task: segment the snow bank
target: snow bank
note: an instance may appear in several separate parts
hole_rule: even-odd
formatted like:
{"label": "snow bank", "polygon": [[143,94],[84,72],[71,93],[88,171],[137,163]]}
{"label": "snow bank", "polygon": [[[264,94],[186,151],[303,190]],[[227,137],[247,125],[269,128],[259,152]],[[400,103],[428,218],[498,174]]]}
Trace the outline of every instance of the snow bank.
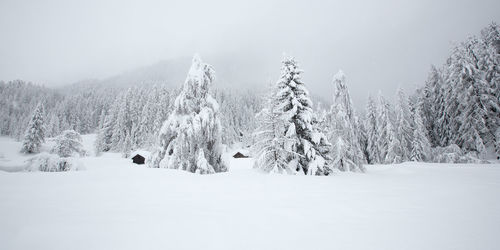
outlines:
{"label": "snow bank", "polygon": [[71,171],[83,170],[84,168],[83,164],[77,159],[68,157],[60,157],[55,154],[42,153],[28,160],[27,163],[26,170],[29,171],[58,172]]}
{"label": "snow bank", "polygon": [[[500,164],[446,164],[414,163],[368,166],[366,174],[343,172],[327,177],[263,174],[252,169],[253,158],[229,159],[230,172],[209,175],[198,175],[183,171],[139,167],[116,153],[105,153],[100,157],[80,158],[86,167],[86,171],[58,173],[37,172],[26,174],[0,172],[0,249],[6,249],[71,250],[88,249],[218,249],[260,249],[316,249],[401,249],[410,250],[433,249],[439,250],[498,249],[500,222]],[[0,149],[7,159],[12,156],[4,148],[4,143],[0,139]]]}

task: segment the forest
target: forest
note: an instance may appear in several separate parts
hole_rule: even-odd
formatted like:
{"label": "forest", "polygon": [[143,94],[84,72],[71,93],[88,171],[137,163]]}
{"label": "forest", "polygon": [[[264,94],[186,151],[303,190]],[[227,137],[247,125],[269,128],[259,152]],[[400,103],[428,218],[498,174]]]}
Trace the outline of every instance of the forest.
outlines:
{"label": "forest", "polygon": [[287,56],[283,60],[279,79],[264,91],[239,91],[220,89],[213,85],[216,80],[216,70],[195,54],[184,84],[175,88],[159,83],[149,84],[145,83],[126,88],[111,86],[74,85],[63,89],[53,89],[20,80],[0,82],[0,135],[9,136],[23,142],[22,152],[36,154],[45,138],[67,135],[96,133],[95,153],[118,152],[127,158],[134,150],[146,150],[152,152],[147,165],[153,168],[173,168],[204,174],[228,171],[221,157],[222,151],[233,146],[248,148],[257,168],[267,172],[314,175],[328,175],[337,171],[365,172],[364,164],[391,164],[409,161],[445,163],[486,163],[500,155],[500,34],[498,25],[492,22],[478,34],[454,45],[444,65],[431,67],[427,80],[417,89],[409,93],[399,88],[393,104],[381,93],[368,95],[365,110],[355,110],[348,90],[349,78],[341,70],[335,74],[332,81],[334,90],[329,108],[314,104],[306,84],[302,79],[303,72],[297,59]]}

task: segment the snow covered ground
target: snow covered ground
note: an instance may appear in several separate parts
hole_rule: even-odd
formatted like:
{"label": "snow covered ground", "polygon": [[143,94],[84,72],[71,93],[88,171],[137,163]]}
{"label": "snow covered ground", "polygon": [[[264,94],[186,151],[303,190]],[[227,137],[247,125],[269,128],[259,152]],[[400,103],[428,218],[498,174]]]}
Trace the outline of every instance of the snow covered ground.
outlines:
{"label": "snow covered ground", "polygon": [[[133,164],[118,154],[104,154],[103,156],[82,158],[86,171],[52,173],[38,172],[0,172],[0,249],[266,249],[482,249],[499,249],[500,243],[500,164],[466,165],[408,163],[397,165],[369,166],[366,174],[343,173],[332,177],[266,175],[251,169],[252,159],[230,159],[230,169],[228,173],[201,176],[181,171],[162,169],[151,169]],[[20,143],[7,138],[0,138],[0,165],[4,170],[18,167],[26,157],[18,154]],[[84,136],[84,143],[89,151],[94,136]]]}

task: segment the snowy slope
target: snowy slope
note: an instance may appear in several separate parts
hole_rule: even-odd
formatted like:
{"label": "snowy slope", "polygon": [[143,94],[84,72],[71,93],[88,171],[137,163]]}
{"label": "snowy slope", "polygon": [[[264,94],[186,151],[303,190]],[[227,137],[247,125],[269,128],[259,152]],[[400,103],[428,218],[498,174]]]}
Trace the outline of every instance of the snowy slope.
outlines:
{"label": "snowy slope", "polygon": [[[11,173],[0,171],[0,249],[248,249],[498,249],[500,226],[500,165],[461,165],[408,163],[399,165],[369,166],[366,174],[343,173],[332,177],[269,175],[252,170],[252,159],[229,159],[230,169],[228,173],[202,176],[181,171],[162,169],[151,169],[133,164],[118,154],[105,154],[100,157],[82,158],[87,170],[61,173],[19,172]],[[18,156],[15,149],[20,147],[19,143],[6,138],[0,138],[0,164]],[[84,143],[89,151],[94,136],[84,136]]]}

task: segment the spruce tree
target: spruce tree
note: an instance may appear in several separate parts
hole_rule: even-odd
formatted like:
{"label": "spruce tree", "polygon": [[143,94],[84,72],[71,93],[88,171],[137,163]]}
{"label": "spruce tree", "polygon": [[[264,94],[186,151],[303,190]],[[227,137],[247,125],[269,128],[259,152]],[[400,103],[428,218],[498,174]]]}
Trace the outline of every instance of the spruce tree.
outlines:
{"label": "spruce tree", "polygon": [[389,164],[397,163],[401,163],[403,161],[402,154],[403,156],[402,149],[402,145],[400,139],[397,135],[396,129],[393,125],[391,121],[388,121],[386,126],[385,128],[387,135],[386,141],[387,145],[387,151],[386,151],[384,163]]}
{"label": "spruce tree", "polygon": [[277,83],[277,87],[276,102],[278,103],[277,112],[281,113],[281,118],[284,124],[285,138],[285,149],[290,152],[294,152],[287,158],[287,164],[300,173],[311,175],[318,175],[327,174],[327,160],[328,156],[324,154],[320,148],[325,148],[320,144],[328,144],[318,129],[313,127],[314,114],[312,109],[313,105],[308,92],[304,84],[301,79],[301,72],[295,59],[291,58],[284,58],[280,78]]}
{"label": "spruce tree", "polygon": [[44,111],[44,107],[42,103],[39,103],[33,112],[27,128],[25,134],[21,151],[23,153],[31,154],[32,153],[38,153],[40,150],[40,148],[45,139],[45,130]]}
{"label": "spruce tree", "polygon": [[213,67],[202,62],[199,56],[195,55],[183,88],[175,100],[174,109],[162,126],[159,136],[158,146],[148,161],[149,167],[179,169],[195,173],[206,174],[216,172],[225,172],[227,169],[221,158],[221,130],[219,118],[218,105],[209,92],[210,86],[215,79],[215,73]]}
{"label": "spruce tree", "polygon": [[288,165],[288,160],[294,153],[286,150],[284,146],[287,139],[284,132],[285,127],[281,116],[282,114],[278,112],[278,103],[276,103],[275,95],[276,90],[275,88],[271,88],[265,102],[265,108],[257,114],[257,120],[259,125],[254,133],[254,143],[252,146],[252,151],[255,158],[254,168],[262,170],[266,172],[294,174],[295,170]]}
{"label": "spruce tree", "polygon": [[[412,123],[411,118],[411,114],[409,105],[409,101],[403,89],[399,88],[397,92],[396,115],[395,132],[396,130],[396,138],[399,142],[400,152],[399,158],[400,157],[402,161],[406,161],[410,159],[411,149],[411,143],[413,139]],[[398,147],[395,141],[394,146]]]}
{"label": "spruce tree", "polygon": [[483,98],[485,96],[486,84],[480,76],[481,72],[477,67],[477,57],[474,51],[474,43],[478,42],[474,40],[466,44],[462,45],[460,54],[456,55],[455,70],[461,69],[460,72],[453,71],[456,77],[455,93],[456,97],[460,101],[457,106],[457,115],[460,119],[457,125],[458,130],[455,139],[456,144],[460,146],[463,150],[470,151],[474,151],[481,155],[485,153],[484,137],[489,133],[486,123],[487,107],[484,105]]}
{"label": "spruce tree", "polygon": [[380,92],[378,98],[379,100],[377,112],[377,146],[379,155],[379,163],[386,163],[386,156],[388,152],[391,139],[395,137],[390,134],[394,133],[390,118],[390,106]]}
{"label": "spruce tree", "polygon": [[359,135],[357,121],[352,103],[346,83],[346,78],[343,72],[339,71],[334,77],[333,83],[334,85],[334,91],[333,104],[330,109],[327,120],[331,125],[331,129],[327,139],[333,143],[333,167],[334,167],[342,171],[364,171],[363,164],[363,154],[359,142]]}
{"label": "spruce tree", "polygon": [[430,151],[430,144],[426,134],[426,129],[423,123],[421,116],[422,111],[421,109],[421,105],[418,105],[413,116],[414,116],[414,122],[415,126],[413,130],[413,135],[412,148],[411,153],[410,160],[415,161],[427,161],[431,160]]}
{"label": "spruce tree", "polygon": [[368,98],[366,109],[366,125],[365,125],[367,141],[367,154],[368,152],[367,163],[371,164],[381,163],[380,156],[380,151],[378,145],[378,129],[377,122],[378,112],[378,108],[376,103],[373,99],[371,95]]}

